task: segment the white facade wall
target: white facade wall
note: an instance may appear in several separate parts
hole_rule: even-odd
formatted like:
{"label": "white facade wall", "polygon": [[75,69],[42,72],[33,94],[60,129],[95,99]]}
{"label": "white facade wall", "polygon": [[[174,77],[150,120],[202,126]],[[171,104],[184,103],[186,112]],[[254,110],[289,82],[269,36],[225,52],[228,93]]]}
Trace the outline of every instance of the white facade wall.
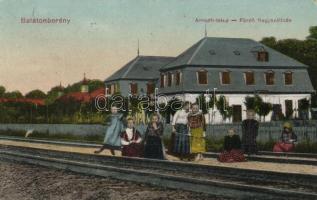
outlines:
{"label": "white facade wall", "polygon": [[[291,100],[292,102],[294,112],[292,117],[299,116],[297,111],[298,109],[298,101],[304,98],[310,100],[311,98],[311,94],[258,94],[264,101],[273,104],[280,104],[282,108],[282,111],[285,115],[286,109],[285,104],[285,100]],[[246,119],[246,107],[244,103],[246,96],[254,96],[249,94],[216,94],[218,100],[221,95],[225,96],[226,100],[229,102],[229,106],[236,105],[241,105],[242,109],[242,120]],[[160,103],[166,103],[175,96],[183,101],[195,102],[199,94],[188,94],[187,94],[159,96],[157,101]],[[209,112],[206,116],[207,123],[217,124],[220,123],[231,123],[232,119],[223,120],[221,115],[217,109],[213,110],[211,108]],[[272,111],[261,121],[270,121],[272,116]],[[205,95],[208,102],[209,100],[208,95]],[[259,121],[260,120],[258,115],[257,117]]]}

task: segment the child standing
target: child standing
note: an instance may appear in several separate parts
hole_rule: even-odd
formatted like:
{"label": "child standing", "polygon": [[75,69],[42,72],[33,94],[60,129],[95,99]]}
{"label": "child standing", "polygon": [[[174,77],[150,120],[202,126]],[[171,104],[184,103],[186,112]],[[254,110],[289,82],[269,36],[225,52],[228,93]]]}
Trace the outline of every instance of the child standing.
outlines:
{"label": "child standing", "polygon": [[106,133],[104,138],[103,145],[100,149],[95,151],[95,153],[101,153],[103,150],[108,149],[109,149],[112,155],[115,155],[115,150],[120,150],[121,148],[121,142],[120,133],[122,132],[123,128],[122,118],[123,116],[122,114],[118,113],[118,108],[114,106],[112,108],[111,106],[111,111],[110,122],[106,130]]}

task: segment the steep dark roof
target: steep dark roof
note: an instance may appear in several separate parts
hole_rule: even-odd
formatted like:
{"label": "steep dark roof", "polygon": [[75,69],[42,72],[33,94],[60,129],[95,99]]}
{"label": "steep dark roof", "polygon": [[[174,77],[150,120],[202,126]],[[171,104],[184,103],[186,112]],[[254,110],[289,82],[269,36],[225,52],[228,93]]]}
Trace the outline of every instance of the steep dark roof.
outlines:
{"label": "steep dark roof", "polygon": [[170,62],[174,59],[174,57],[152,56],[138,56],[132,60],[125,65],[105,80],[105,82],[107,82],[122,79],[142,79],[140,80],[149,79],[155,79],[159,78],[159,69],[163,66]]}
{"label": "steep dark roof", "polygon": [[[170,69],[176,67],[188,65],[209,66],[215,66],[222,67],[220,66],[233,67],[237,66],[250,67],[307,67],[307,66],[289,57],[266,46],[260,43],[250,39],[238,38],[225,38],[209,37],[205,37],[175,58],[175,60],[164,66],[162,70]],[[256,52],[263,49],[268,52],[269,56],[269,62],[263,62],[257,61]]]}

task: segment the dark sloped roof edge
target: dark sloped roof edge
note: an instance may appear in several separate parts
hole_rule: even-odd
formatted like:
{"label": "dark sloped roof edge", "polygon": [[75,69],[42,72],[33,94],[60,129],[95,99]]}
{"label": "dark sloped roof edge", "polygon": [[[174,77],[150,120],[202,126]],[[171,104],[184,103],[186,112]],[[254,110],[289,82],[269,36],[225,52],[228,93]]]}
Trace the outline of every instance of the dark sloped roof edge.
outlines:
{"label": "dark sloped roof edge", "polygon": [[[187,65],[181,65],[175,66],[168,68],[161,68],[160,71],[163,72],[189,67],[193,67],[210,68],[241,68],[256,69],[260,69],[258,68],[265,69],[272,69],[272,66],[256,66],[252,65],[252,66],[228,65],[196,65],[191,64]],[[274,69],[306,69],[309,67],[306,65],[302,65],[304,66],[291,66],[293,67],[287,66],[274,66]]]}
{"label": "dark sloped roof edge", "polygon": [[[109,82],[119,80],[129,80],[129,78],[125,78],[125,77],[133,67],[134,65],[139,59],[144,58],[156,58],[171,59],[175,59],[175,57],[169,56],[155,56],[139,55],[134,58],[117,70],[114,73],[104,80],[104,82]],[[125,69],[123,68],[129,68],[124,72],[122,73],[121,77],[116,77],[119,76],[121,75],[116,75]],[[145,81],[146,80],[150,80],[155,78],[144,78]],[[138,80],[136,79],[142,80],[143,78],[135,78],[132,80]],[[156,77],[155,79],[157,79]]]}

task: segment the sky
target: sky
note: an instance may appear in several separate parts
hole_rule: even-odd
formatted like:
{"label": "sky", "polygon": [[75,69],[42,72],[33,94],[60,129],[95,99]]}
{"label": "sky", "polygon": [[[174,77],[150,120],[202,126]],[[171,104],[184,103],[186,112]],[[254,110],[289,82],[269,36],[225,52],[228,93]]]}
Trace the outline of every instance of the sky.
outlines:
{"label": "sky", "polygon": [[[39,89],[46,92],[61,82],[64,86],[82,80],[84,72],[89,79],[105,79],[137,55],[137,44],[139,39],[140,55],[177,56],[204,36],[206,23],[207,35],[211,37],[223,37],[248,38],[259,40],[264,37],[273,36],[278,39],[289,38],[304,39],[308,34],[309,26],[317,26],[317,0],[202,0],[70,0],[0,0],[0,85],[5,86],[8,91],[18,90],[25,93],[34,89]],[[71,19],[68,24],[21,23],[21,18],[48,18],[52,19],[59,18]],[[292,22],[276,23],[259,23],[258,21],[247,23],[239,22],[240,18],[257,19],[273,19],[277,18],[290,19]],[[231,21],[227,23],[215,22],[197,22],[197,19],[209,19],[236,19],[236,22]]]}

